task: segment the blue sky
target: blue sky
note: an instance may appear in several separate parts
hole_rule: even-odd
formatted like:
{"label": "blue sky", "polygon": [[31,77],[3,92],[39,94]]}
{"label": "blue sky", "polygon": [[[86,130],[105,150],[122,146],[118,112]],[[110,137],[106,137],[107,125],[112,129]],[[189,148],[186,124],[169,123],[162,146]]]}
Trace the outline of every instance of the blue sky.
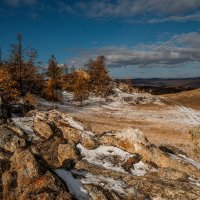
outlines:
{"label": "blue sky", "polygon": [[67,63],[70,67],[73,63],[76,67],[81,67],[90,58],[94,58],[99,55],[104,55],[107,60],[107,65],[110,72],[113,77],[126,77],[145,78],[160,77],[169,78],[192,77],[200,76],[200,0],[100,0],[78,0],[74,1],[64,0],[0,0],[0,45],[2,48],[4,59],[8,54],[10,44],[15,42],[16,33],[21,32],[23,37],[24,46],[29,46],[37,49],[39,53],[39,60],[46,64],[51,54],[55,54],[59,63]]}

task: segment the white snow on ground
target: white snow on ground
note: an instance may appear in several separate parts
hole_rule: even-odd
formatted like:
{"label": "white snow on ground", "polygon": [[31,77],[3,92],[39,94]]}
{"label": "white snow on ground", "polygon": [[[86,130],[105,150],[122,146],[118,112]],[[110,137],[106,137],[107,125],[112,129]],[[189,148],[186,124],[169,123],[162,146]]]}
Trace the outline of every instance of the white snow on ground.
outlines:
{"label": "white snow on ground", "polygon": [[95,175],[90,173],[86,173],[82,179],[81,180],[82,183],[85,184],[92,184],[100,186],[104,188],[104,189],[111,190],[115,191],[120,194],[125,195],[128,193],[137,194],[137,191],[133,188],[127,188],[126,184],[122,181],[120,180],[116,180],[112,178],[103,176],[101,175]]}
{"label": "white snow on ground", "polygon": [[[94,94],[91,94],[88,100],[84,101],[84,106],[80,107],[78,102],[73,101],[73,97],[72,93],[67,92],[63,92],[63,99],[61,103],[57,102],[57,103],[48,102],[43,99],[38,99],[38,109],[45,110],[57,109],[63,112],[73,113],[88,114],[93,113],[91,114],[99,113],[103,113],[108,116],[117,118],[139,120],[143,120],[155,123],[170,123],[176,126],[177,124],[189,126],[195,126],[200,124],[200,112],[183,106],[176,103],[166,98],[150,95],[152,94],[135,92],[130,94],[124,92],[117,88],[114,90],[114,94],[107,99],[103,98],[95,97]],[[139,104],[147,104],[149,103],[158,104],[164,108],[160,110],[154,109],[138,109],[134,109],[134,105]],[[171,104],[171,106],[167,105],[167,106],[162,102],[167,101]]]}
{"label": "white snow on ground", "polygon": [[17,126],[23,130],[31,139],[35,140],[39,140],[39,138],[33,131],[33,121],[34,117],[15,117],[13,118],[12,119],[12,120],[15,124]]}
{"label": "white snow on ground", "polygon": [[76,199],[81,200],[89,200],[92,198],[90,198],[88,193],[84,188],[80,180],[79,179],[75,179],[70,172],[65,170],[66,169],[55,169],[54,172],[64,181],[66,185],[69,190],[69,191]]}
{"label": "white snow on ground", "polygon": [[[125,173],[127,173],[121,165],[125,162],[130,158],[134,156],[134,155],[120,149],[116,147],[110,146],[104,146],[102,145],[95,149],[91,150],[89,150],[85,148],[80,144],[78,144],[77,147],[80,151],[82,156],[84,156],[83,160],[85,160],[88,162],[98,166],[104,167],[105,169],[109,169],[115,171]],[[139,163],[133,164],[133,166],[131,170],[130,170],[133,175],[138,176],[143,176],[148,172],[146,171],[151,171],[155,170],[153,168],[149,168],[146,164],[141,161],[137,162]]]}
{"label": "white snow on ground", "polygon": [[76,129],[80,130],[84,130],[83,125],[80,123],[76,121],[74,121],[72,117],[68,117],[67,119],[65,117],[65,121],[66,119],[67,121],[70,126]]}
{"label": "white snow on ground", "polygon": [[[126,173],[126,172],[119,164],[124,162],[128,160],[129,158],[133,156],[133,155],[120,149],[116,147],[110,146],[104,146],[102,145],[97,148],[92,150],[88,150],[81,145],[82,144],[78,144],[77,147],[80,151],[82,156],[84,156],[84,158],[83,159],[89,162],[98,166],[101,166],[107,169],[109,169],[120,172]],[[117,166],[116,164],[117,161]]]}
{"label": "white snow on ground", "polygon": [[187,120],[186,124],[188,122],[194,126],[199,125],[200,123],[200,112],[196,111],[191,108],[186,107],[178,103],[173,101],[173,100],[162,97],[160,98],[163,99],[163,100],[168,102],[174,104],[177,112],[178,113],[182,116],[183,120],[184,123],[186,118]]}
{"label": "white snow on ground", "polygon": [[144,93],[138,92],[128,93],[124,92],[120,89],[118,88],[114,88],[113,90],[114,94],[108,98],[111,102],[109,104],[110,107],[117,107],[121,105],[136,104],[143,104],[150,103],[161,104],[159,97],[154,96],[148,93]]}
{"label": "white snow on ground", "polygon": [[144,176],[147,172],[149,169],[149,167],[141,161],[135,164],[134,165],[134,169],[131,169],[131,173],[134,175],[139,176]]}
{"label": "white snow on ground", "polygon": [[[132,187],[130,189],[123,181],[119,180],[116,180],[112,178],[103,176],[101,175],[96,175],[91,173],[85,172],[72,171],[70,172],[64,169],[54,169],[55,173],[64,181],[67,187],[74,197],[79,200],[90,200],[90,197],[88,193],[84,188],[83,184],[88,184],[100,186],[105,189],[114,191],[122,195],[133,194],[138,196],[139,197],[140,196],[136,189]],[[72,174],[77,175],[82,178],[78,179],[74,178]]]}
{"label": "white snow on ground", "polygon": [[190,177],[188,178],[191,182],[190,183],[199,187],[200,187],[200,181],[194,179]]}
{"label": "white snow on ground", "polygon": [[200,169],[200,163],[192,159],[187,157],[187,156],[180,154],[177,155],[169,153],[168,154],[171,158],[175,160],[179,160],[184,162],[188,164],[190,164],[199,169]]}

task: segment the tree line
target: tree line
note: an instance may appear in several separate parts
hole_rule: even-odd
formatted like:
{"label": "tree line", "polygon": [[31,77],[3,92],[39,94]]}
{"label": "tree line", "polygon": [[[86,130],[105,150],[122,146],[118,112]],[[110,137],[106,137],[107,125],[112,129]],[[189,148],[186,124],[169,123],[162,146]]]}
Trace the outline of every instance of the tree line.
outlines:
{"label": "tree line", "polygon": [[54,55],[51,56],[49,60],[47,69],[41,66],[41,64],[37,61],[38,57],[38,53],[36,49],[23,47],[22,35],[19,33],[17,36],[17,40],[16,44],[11,45],[9,55],[7,60],[2,60],[1,51],[0,52],[0,95],[2,103],[6,104],[15,101],[19,99],[25,99],[30,103],[33,98],[32,94],[33,95],[38,95],[50,101],[59,101],[59,91],[66,90],[72,92],[75,100],[80,102],[82,107],[82,102],[88,98],[90,93],[93,93],[98,96],[105,97],[109,95],[113,91],[110,83],[111,79],[108,72],[106,68],[105,60],[105,56],[98,56],[95,60],[91,59],[81,68],[77,69],[73,66],[69,71],[69,67],[65,64],[61,66],[58,63]]}

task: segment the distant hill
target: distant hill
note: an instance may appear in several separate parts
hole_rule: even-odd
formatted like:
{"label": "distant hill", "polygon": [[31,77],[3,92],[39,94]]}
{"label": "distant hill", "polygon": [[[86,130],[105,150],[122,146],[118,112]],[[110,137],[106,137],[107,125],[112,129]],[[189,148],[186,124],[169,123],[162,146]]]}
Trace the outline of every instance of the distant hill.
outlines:
{"label": "distant hill", "polygon": [[[137,87],[146,91],[150,91],[154,94],[166,94],[180,92],[200,88],[200,77],[197,77],[193,78],[180,78],[174,79],[176,78],[170,79],[159,78],[143,79],[131,79],[132,85],[135,87]],[[117,82],[124,82],[128,79],[116,79]]]}

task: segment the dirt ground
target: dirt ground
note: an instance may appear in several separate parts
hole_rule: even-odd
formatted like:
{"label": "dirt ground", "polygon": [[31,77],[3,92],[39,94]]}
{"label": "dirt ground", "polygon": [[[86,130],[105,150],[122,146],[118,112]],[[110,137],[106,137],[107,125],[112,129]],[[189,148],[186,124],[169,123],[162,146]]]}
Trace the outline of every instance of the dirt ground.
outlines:
{"label": "dirt ground", "polygon": [[190,109],[191,108],[186,108],[176,104],[176,102],[167,101],[163,100],[163,104],[159,105],[155,104],[135,105],[124,105],[120,107],[115,108],[107,106],[102,106],[98,108],[94,109],[87,109],[87,112],[79,112],[81,113],[74,112],[70,114],[85,125],[88,129],[98,134],[102,134],[103,132],[116,131],[129,127],[137,128],[143,131],[148,140],[152,143],[158,146],[164,145],[168,147],[175,148],[186,153],[191,157],[195,158],[194,151],[194,146],[190,139],[189,130],[200,123],[200,113]]}

